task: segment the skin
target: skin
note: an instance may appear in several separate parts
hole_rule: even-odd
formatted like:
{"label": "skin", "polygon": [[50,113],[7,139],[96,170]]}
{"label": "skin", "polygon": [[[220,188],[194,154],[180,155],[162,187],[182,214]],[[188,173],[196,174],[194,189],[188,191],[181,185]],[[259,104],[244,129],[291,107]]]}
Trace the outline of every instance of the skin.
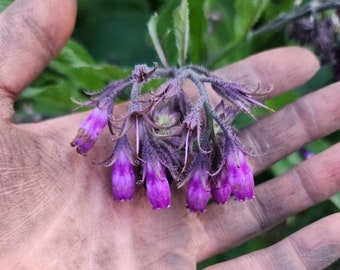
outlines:
{"label": "skin", "polygon": [[[72,33],[76,14],[76,0],[16,0],[0,17],[0,189],[0,269],[195,269],[196,263],[245,242],[293,214],[325,200],[340,190],[340,144],[335,145],[297,166],[289,172],[256,187],[256,199],[248,200],[243,203],[231,201],[224,205],[210,205],[204,214],[191,214],[185,207],[185,195],[183,190],[173,190],[172,207],[167,210],[158,211],[152,210],[143,188],[138,188],[132,201],[122,203],[112,201],[110,181],[110,169],[91,164],[110,155],[109,134],[105,133],[86,157],[79,155],[69,145],[76,133],[77,128],[89,113],[75,114],[35,124],[15,125],[10,122],[13,112],[13,102],[21,92],[57,54]],[[262,157],[249,159],[250,165],[255,173],[261,172],[277,161],[306,144],[340,128],[340,84],[333,84],[301,98],[250,127],[247,131],[261,134],[271,146],[270,152]],[[311,224],[271,247],[207,268],[211,270],[224,269],[322,269],[340,257],[340,214],[336,213]],[[308,50],[293,47],[277,49],[259,54],[220,70],[216,72],[224,78],[245,80],[274,88],[265,98],[279,95],[305,82],[318,70],[318,61]],[[120,106],[117,113],[123,114],[126,106]]]}

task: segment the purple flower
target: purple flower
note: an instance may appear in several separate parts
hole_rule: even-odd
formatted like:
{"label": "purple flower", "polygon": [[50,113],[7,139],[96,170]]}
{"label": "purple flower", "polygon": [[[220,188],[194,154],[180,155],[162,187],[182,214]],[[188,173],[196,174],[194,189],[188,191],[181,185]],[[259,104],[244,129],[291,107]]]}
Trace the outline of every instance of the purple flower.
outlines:
{"label": "purple flower", "polygon": [[335,41],[334,26],[332,22],[332,20],[327,18],[320,22],[317,29],[315,38],[313,41],[314,48],[316,53],[319,54],[328,62],[334,63],[335,59],[333,58],[335,57],[333,49]]}
{"label": "purple flower", "polygon": [[169,183],[167,179],[164,171],[159,161],[152,161],[152,157],[145,160],[144,169],[144,173],[146,181],[147,196],[152,205],[153,209],[162,209],[170,207],[171,195]]}
{"label": "purple flower", "polygon": [[314,33],[315,31],[315,24],[312,20],[308,19],[301,19],[292,25],[288,30],[288,35],[292,38],[299,42],[302,45],[309,44],[312,42]]}
{"label": "purple flower", "polygon": [[186,198],[187,207],[193,212],[204,212],[211,195],[210,193],[209,178],[208,162],[207,158],[204,154],[200,153],[196,157],[190,169],[189,177],[189,181],[187,189]]}
{"label": "purple flower", "polygon": [[305,148],[301,148],[303,149],[300,149],[300,153],[303,159],[306,159],[304,160],[311,158],[314,154],[312,152]]}
{"label": "purple flower", "polygon": [[[233,126],[233,121],[236,115],[242,111],[252,115],[251,110],[254,106],[267,107],[255,98],[260,93],[239,82],[226,80],[215,75],[201,66],[191,65],[179,68],[158,68],[156,63],[153,68],[143,64],[135,67],[131,74],[124,79],[111,83],[101,91],[95,93],[85,92],[91,97],[88,101],[77,103],[81,106],[89,106],[95,108],[81,125],[77,135],[71,144],[81,154],[87,153],[93,146],[107,124],[116,142],[112,156],[101,164],[112,167],[112,191],[114,200],[132,200],[137,182],[145,185],[147,196],[153,209],[163,209],[171,206],[171,193],[170,184],[176,182],[179,188],[186,185],[186,206],[192,212],[204,212],[211,197],[217,202],[223,204],[232,196],[239,201],[254,197],[254,181],[252,173],[245,159],[245,155],[256,155],[259,147],[253,148],[254,143],[252,136],[246,136],[248,147]],[[130,104],[125,116],[119,117],[113,115],[113,108],[117,98],[130,92]],[[207,92],[206,85],[215,90],[223,98],[214,111]],[[147,82],[156,79],[165,79],[158,89],[144,95],[142,90]],[[197,92],[194,99],[186,97],[183,85],[185,81],[191,81]],[[135,148],[132,152],[127,135],[135,135]],[[264,144],[257,144],[264,150]],[[138,177],[135,173],[138,165]]]}
{"label": "purple flower", "polygon": [[114,200],[118,200],[123,201],[132,199],[135,189],[135,183],[136,183],[134,170],[133,169],[132,155],[130,147],[127,140],[126,135],[117,142],[115,150],[112,157],[111,163],[113,163],[112,174],[112,186],[113,196]]}
{"label": "purple flower", "polygon": [[208,183],[208,176],[209,178],[208,172],[199,171],[195,171],[197,172],[194,172],[189,180],[186,196],[186,200],[187,206],[192,212],[204,212],[206,208],[208,202],[210,198],[210,191]]}
{"label": "purple flower", "polygon": [[236,199],[240,201],[244,201],[246,197],[250,199],[254,197],[254,179],[251,170],[247,164],[245,157],[242,151],[237,149],[235,155],[228,155],[227,159],[228,177],[229,182],[231,186],[231,190]]}
{"label": "purple flower", "polygon": [[76,149],[79,154],[84,154],[89,151],[94,144],[106,125],[107,125],[109,120],[108,115],[108,110],[105,108],[101,108],[95,107],[91,113],[81,125],[78,131],[77,135],[71,143],[71,147],[77,147]]}
{"label": "purple flower", "polygon": [[224,204],[229,198],[231,194],[231,186],[230,186],[227,172],[224,170],[222,170],[211,183],[211,194],[216,203]]}
{"label": "purple flower", "polygon": [[231,187],[231,191],[235,198],[240,201],[244,201],[247,197],[248,199],[254,198],[254,180],[252,172],[247,163],[245,157],[244,153],[238,148],[234,148],[233,150],[228,153],[226,162],[228,173],[228,180]]}
{"label": "purple flower", "polygon": [[256,93],[244,84],[238,82],[232,81],[226,81],[216,76],[213,76],[204,80],[211,83],[212,87],[221,97],[226,99],[230,101],[231,103],[235,105],[243,111],[251,115],[252,115],[250,110],[252,106],[257,106],[273,111],[273,110],[262,103],[253,98]]}

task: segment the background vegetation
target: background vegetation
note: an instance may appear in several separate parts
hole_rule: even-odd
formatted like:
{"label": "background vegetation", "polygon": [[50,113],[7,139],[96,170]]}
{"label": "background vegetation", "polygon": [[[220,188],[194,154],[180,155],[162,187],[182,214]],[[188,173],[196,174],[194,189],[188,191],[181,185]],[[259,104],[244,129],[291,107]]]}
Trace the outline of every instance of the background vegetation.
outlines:
{"label": "background vegetation", "polygon": [[[166,53],[168,62],[173,66],[181,62],[177,56],[181,53],[187,55],[187,62],[204,65],[212,70],[244,58],[255,53],[271,48],[296,44],[287,36],[287,28],[300,16],[298,11],[305,10],[303,14],[308,18],[312,11],[310,1],[276,0],[187,0],[189,13],[179,7],[181,0],[150,0],[146,1],[134,0],[79,0],[78,18],[73,36],[61,53],[32,84],[24,92],[16,104],[16,114],[14,118],[16,122],[38,121],[72,112],[76,105],[70,99],[86,99],[81,90],[99,90],[110,81],[126,76],[134,65],[138,63],[150,64],[159,60],[148,31],[155,27],[154,38],[158,37]],[[292,217],[259,237],[235,249],[214,257],[198,265],[198,269],[211,264],[229,259],[269,246],[310,223],[332,213],[340,210],[340,193],[333,198]],[[334,63],[327,63],[323,61],[324,65],[310,82],[279,97],[269,100],[266,104],[276,110],[291,102],[300,96],[335,81]],[[258,184],[286,171],[303,160],[298,153],[293,153],[256,179]],[[317,153],[338,141],[339,133],[335,133],[307,146],[310,151]],[[330,8],[317,16],[330,17],[335,11]],[[12,1],[8,0],[0,0],[0,9],[3,9]],[[186,38],[189,45],[187,49],[177,45],[179,40],[185,43]],[[185,26],[190,29],[189,36],[185,38]],[[244,125],[242,116],[235,125]],[[328,269],[339,269],[339,262]],[[296,2],[301,2],[300,9],[295,6]],[[150,19],[156,11],[159,15]],[[273,22],[279,15],[281,19]],[[327,1],[335,3],[340,1]]]}

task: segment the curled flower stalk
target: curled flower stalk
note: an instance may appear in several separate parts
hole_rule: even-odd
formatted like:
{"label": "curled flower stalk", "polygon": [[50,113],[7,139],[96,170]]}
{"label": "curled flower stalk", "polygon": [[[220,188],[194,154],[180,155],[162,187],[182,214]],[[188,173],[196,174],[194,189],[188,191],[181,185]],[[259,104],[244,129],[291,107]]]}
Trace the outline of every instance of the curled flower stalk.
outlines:
{"label": "curled flower stalk", "polygon": [[[254,198],[254,179],[251,170],[246,161],[246,156],[259,151],[252,151],[253,145],[249,145],[242,141],[233,125],[234,118],[238,113],[245,112],[254,118],[251,111],[254,106],[270,109],[257,99],[258,89],[251,89],[239,82],[224,80],[200,66],[190,65],[179,68],[159,68],[156,63],[153,67],[138,64],[127,78],[110,83],[106,88],[94,94],[89,93],[89,100],[78,104],[82,106],[90,106],[94,108],[88,118],[84,121],[71,145],[77,147],[77,153],[84,154],[89,151],[107,125],[114,139],[107,142],[108,147],[113,147],[113,154],[103,165],[112,167],[112,190],[114,200],[132,200],[137,185],[144,186],[149,201],[153,209],[165,209],[171,206],[171,190],[170,186],[175,184],[179,188],[186,187],[186,206],[192,212],[204,212],[211,198],[218,204],[224,204],[232,196],[239,201]],[[113,114],[113,107],[118,97],[130,92],[130,106],[126,115],[117,120]],[[183,83],[187,80],[191,81],[197,88],[197,99],[193,101],[188,98],[183,88]],[[221,101],[213,110],[206,88],[208,84],[221,97]],[[151,80],[161,80],[159,88],[142,95],[143,90]],[[129,132],[129,138],[134,137],[135,148],[131,149],[127,134]]]}

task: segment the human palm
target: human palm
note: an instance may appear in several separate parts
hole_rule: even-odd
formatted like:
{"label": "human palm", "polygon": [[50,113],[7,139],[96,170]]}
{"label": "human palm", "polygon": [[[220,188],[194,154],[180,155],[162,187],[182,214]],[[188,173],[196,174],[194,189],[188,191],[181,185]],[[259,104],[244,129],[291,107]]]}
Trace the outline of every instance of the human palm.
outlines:
{"label": "human palm", "polygon": [[[77,154],[69,144],[87,113],[75,114],[35,124],[15,125],[10,123],[13,101],[24,87],[30,83],[36,76],[61,49],[71,33],[75,17],[76,1],[35,0],[30,2],[17,0],[0,17],[1,54],[0,135],[0,269],[194,269],[197,262],[238,245],[292,215],[329,197],[340,189],[340,145],[335,145],[322,153],[304,162],[289,172],[256,187],[256,198],[242,203],[231,201],[224,205],[209,205],[206,212],[201,214],[190,213],[185,207],[185,196],[183,190],[173,190],[171,208],[163,210],[152,210],[143,187],[138,188],[132,201],[118,202],[112,200],[109,169],[92,163],[110,155],[111,147],[107,147],[108,133],[104,133],[86,157]],[[261,172],[283,157],[315,139],[327,135],[340,127],[340,97],[338,90],[339,84],[335,84],[304,97],[247,129],[261,135],[271,146],[271,151],[262,157],[248,159],[254,173]],[[263,269],[320,269],[338,258],[340,254],[340,233],[337,226],[340,216],[336,214],[316,222],[274,246],[210,268]],[[282,48],[257,55],[218,71],[220,76],[271,85],[273,89],[267,97],[276,96],[303,83],[313,75],[319,66],[312,53],[299,48]],[[125,105],[120,105],[120,112],[125,111]]]}

